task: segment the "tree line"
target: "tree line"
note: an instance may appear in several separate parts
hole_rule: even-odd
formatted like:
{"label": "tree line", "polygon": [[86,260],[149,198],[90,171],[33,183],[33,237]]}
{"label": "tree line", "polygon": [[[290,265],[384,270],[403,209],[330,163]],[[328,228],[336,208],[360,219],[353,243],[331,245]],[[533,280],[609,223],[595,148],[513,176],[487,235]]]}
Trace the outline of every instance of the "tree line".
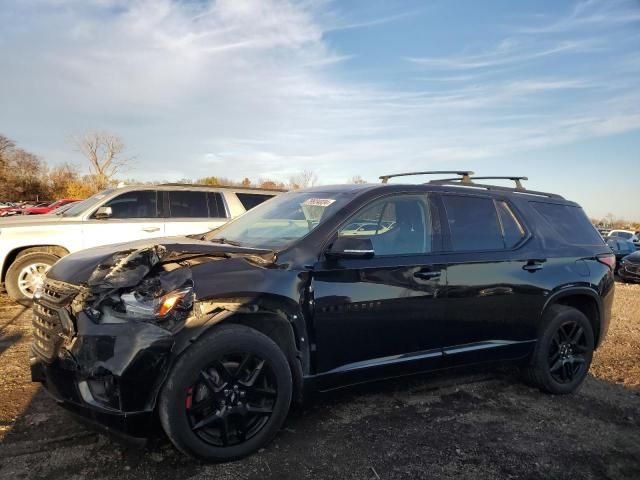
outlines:
{"label": "tree line", "polygon": [[[66,163],[61,165],[51,166],[38,156],[19,147],[12,139],[0,134],[0,201],[32,201],[71,198],[82,199],[108,187],[117,185],[129,167],[135,164],[136,158],[127,153],[125,144],[120,136],[107,132],[97,131],[71,137],[70,141],[74,147],[84,158],[89,173],[84,173],[76,164]],[[200,184],[218,186],[252,187],[287,190],[305,188],[319,184],[319,177],[314,171],[306,169],[289,177],[286,181],[270,178],[259,178],[254,181],[246,177],[239,181],[224,177],[212,176],[196,179],[183,178],[178,183]],[[367,183],[361,176],[354,176],[347,183]],[[145,182],[124,179],[125,184],[140,184]]]}

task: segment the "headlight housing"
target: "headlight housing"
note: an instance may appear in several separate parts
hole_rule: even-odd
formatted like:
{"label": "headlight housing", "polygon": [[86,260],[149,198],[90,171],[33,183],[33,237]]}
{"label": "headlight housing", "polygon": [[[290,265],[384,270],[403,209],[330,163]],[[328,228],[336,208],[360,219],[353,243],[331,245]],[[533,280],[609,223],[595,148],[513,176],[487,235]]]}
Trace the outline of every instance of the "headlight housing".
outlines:
{"label": "headlight housing", "polygon": [[119,308],[114,308],[112,312],[116,318],[110,321],[111,315],[103,315],[100,323],[119,323],[131,319],[135,319],[149,322],[170,330],[178,328],[188,316],[192,308],[194,301],[193,286],[190,282],[177,289],[168,292],[143,290],[139,288],[120,294],[120,303]]}

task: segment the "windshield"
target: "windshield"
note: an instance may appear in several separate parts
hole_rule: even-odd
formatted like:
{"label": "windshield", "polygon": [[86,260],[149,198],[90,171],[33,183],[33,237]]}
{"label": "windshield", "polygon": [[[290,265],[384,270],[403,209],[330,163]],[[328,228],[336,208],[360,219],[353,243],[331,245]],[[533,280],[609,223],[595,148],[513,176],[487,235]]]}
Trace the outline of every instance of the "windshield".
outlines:
{"label": "windshield", "polygon": [[250,247],[276,249],[281,248],[306,235],[343,206],[353,197],[350,193],[296,192],[291,192],[276,196],[221,227],[205,235],[204,239],[229,243]]}
{"label": "windshield", "polygon": [[82,201],[71,204],[72,205],[69,209],[63,210],[60,214],[64,217],[72,217],[79,216],[87,210],[94,206],[101,201],[101,200],[114,191],[114,189],[108,189],[95,194],[88,198]]}

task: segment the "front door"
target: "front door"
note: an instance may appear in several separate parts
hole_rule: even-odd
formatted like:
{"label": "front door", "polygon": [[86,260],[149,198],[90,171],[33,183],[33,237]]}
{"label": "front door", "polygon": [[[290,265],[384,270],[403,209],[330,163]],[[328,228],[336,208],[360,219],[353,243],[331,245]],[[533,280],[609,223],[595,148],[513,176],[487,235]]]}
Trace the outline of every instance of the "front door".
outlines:
{"label": "front door", "polygon": [[404,194],[385,197],[372,202],[344,224],[338,231],[337,236],[355,235],[370,238],[375,252],[373,259],[323,259],[314,267],[312,285],[314,300],[315,367],[318,373],[341,374],[366,369],[374,377],[419,365],[421,369],[438,361],[441,354],[440,326],[444,320],[444,301],[442,297],[446,284],[446,272],[439,254],[440,237],[437,216],[426,194]]}
{"label": "front door", "polygon": [[159,218],[158,209],[157,192],[153,190],[128,191],[113,198],[103,205],[112,208],[112,217],[103,219],[95,218],[95,213],[87,220],[83,222],[82,228],[83,248],[89,248],[109,244],[128,242],[137,240],[164,236],[164,219]]}

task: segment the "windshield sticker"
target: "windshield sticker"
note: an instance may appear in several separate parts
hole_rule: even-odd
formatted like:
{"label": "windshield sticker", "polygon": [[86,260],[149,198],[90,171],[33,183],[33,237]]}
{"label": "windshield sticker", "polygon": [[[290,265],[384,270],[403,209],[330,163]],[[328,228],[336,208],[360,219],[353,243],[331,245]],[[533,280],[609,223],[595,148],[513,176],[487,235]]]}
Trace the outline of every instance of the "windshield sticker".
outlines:
{"label": "windshield sticker", "polygon": [[307,206],[312,206],[327,207],[336,201],[335,199],[310,198],[306,200],[305,200],[302,205]]}

